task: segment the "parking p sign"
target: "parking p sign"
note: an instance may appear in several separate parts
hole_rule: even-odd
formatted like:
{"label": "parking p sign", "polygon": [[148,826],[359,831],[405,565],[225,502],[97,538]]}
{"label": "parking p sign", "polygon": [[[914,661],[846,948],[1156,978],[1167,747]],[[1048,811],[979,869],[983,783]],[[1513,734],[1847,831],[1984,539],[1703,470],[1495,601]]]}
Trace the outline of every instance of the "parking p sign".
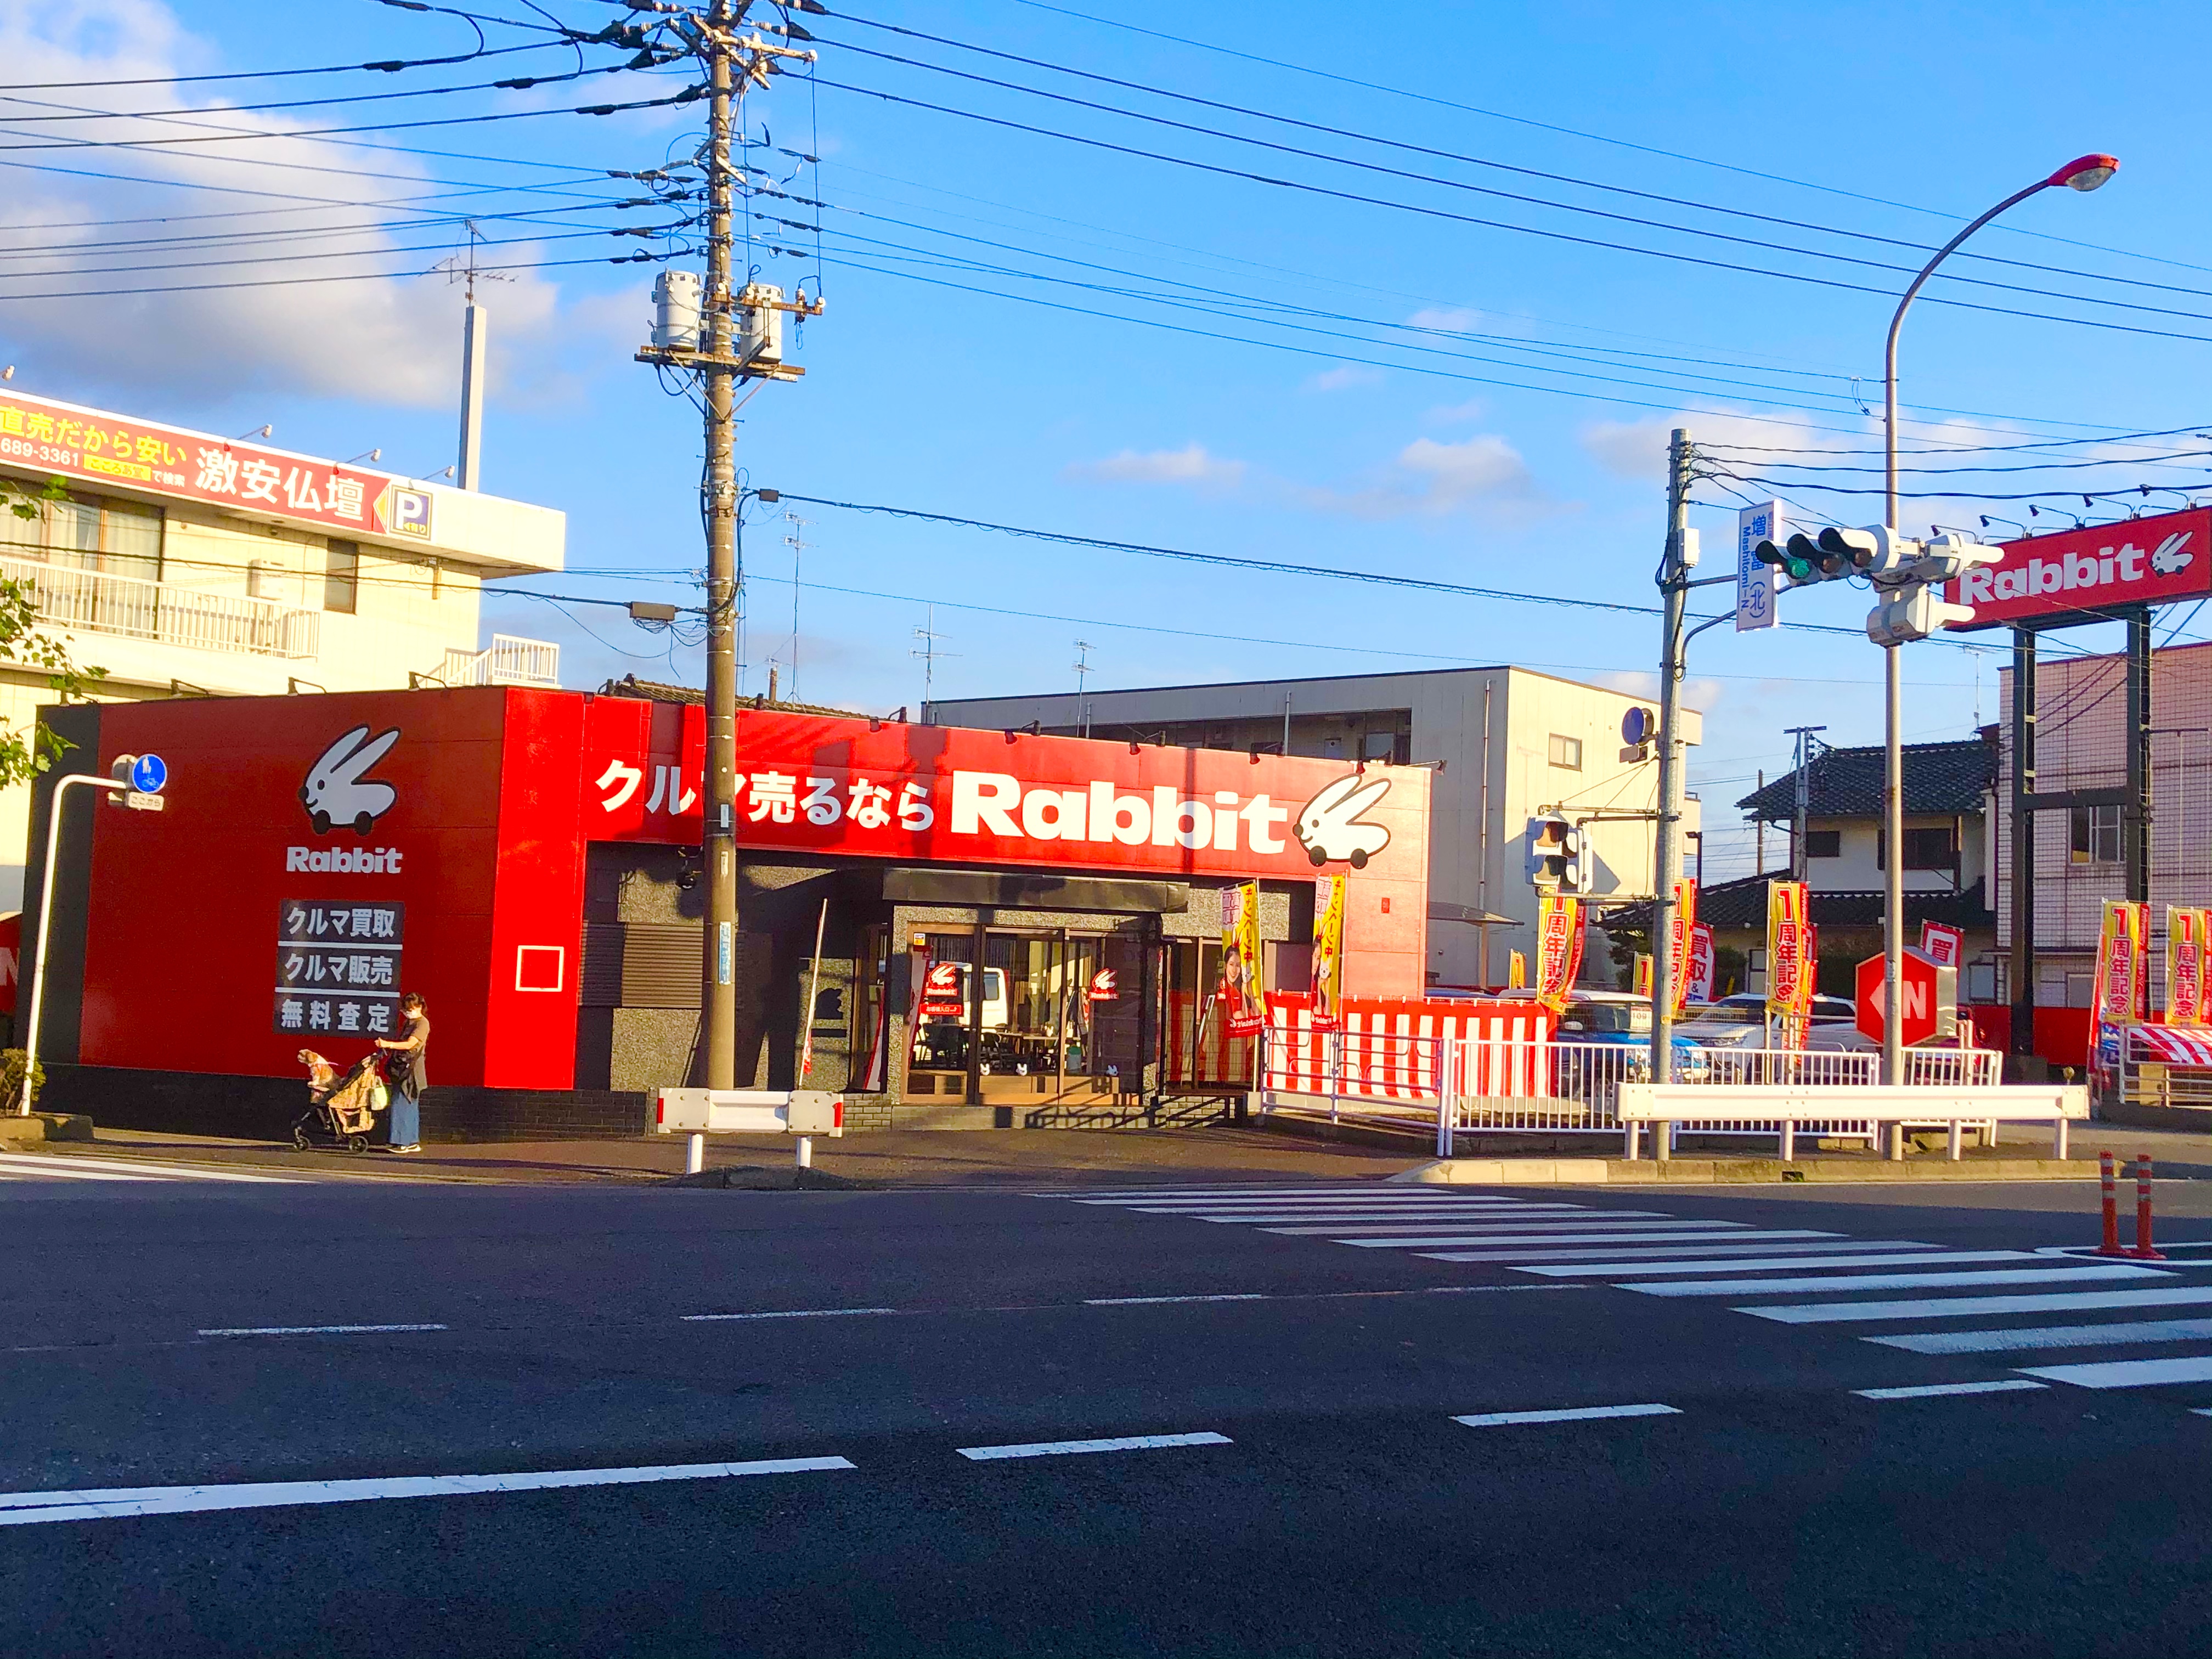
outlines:
{"label": "parking p sign", "polygon": [[1738,511],[1735,630],[1744,631],[1776,627],[1780,623],[1778,600],[1778,567],[1759,563],[1753,551],[1763,539],[1781,543],[1786,535],[1780,502],[1772,501]]}

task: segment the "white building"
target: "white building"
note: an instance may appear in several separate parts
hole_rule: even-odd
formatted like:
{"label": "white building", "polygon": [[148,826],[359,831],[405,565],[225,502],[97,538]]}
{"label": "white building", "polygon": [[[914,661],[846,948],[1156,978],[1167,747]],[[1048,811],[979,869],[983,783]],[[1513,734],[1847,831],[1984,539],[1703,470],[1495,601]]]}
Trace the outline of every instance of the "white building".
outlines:
{"label": "white building", "polygon": [[[20,584],[35,605],[42,631],[64,641],[76,666],[106,671],[88,690],[98,701],[407,687],[410,683],[558,684],[558,647],[500,635],[479,648],[479,594],[488,579],[559,571],[564,560],[565,516],[556,511],[270,447],[21,394],[0,385],[0,477],[15,495],[63,480],[69,499],[42,502],[31,520],[0,514],[0,580]],[[20,907],[29,790],[0,791],[0,909]],[[52,693],[45,671],[0,662],[0,720],[25,732]]]}
{"label": "white building", "polygon": [[[1218,749],[1251,750],[1435,767],[1431,836],[1428,982],[1451,987],[1504,984],[1510,951],[1531,951],[1538,899],[1530,872],[1530,822],[1538,813],[1557,810],[1573,820],[1605,813],[1586,825],[1596,862],[1595,893],[1648,896],[1651,890],[1657,771],[1656,751],[1624,745],[1623,718],[1649,700],[1510,666],[934,702],[923,718],[933,724],[1012,729],[1036,722],[1042,732]],[[1586,981],[1611,982],[1601,940],[1585,957]],[[1686,741],[1701,741],[1701,715],[1685,710]],[[1689,802],[1686,829],[1698,830],[1698,802]]]}

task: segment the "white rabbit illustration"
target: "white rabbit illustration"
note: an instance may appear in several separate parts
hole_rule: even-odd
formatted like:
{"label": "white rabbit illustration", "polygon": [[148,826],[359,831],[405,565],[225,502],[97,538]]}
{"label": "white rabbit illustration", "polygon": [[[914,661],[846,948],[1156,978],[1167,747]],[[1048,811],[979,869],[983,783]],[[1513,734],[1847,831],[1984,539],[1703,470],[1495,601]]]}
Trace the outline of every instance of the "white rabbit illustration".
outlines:
{"label": "white rabbit illustration", "polygon": [[1355,868],[1364,867],[1371,855],[1389,845],[1391,833],[1384,825],[1361,821],[1359,815],[1386,794],[1391,786],[1387,777],[1366,781],[1358,773],[1342,777],[1324,787],[1302,807],[1292,829],[1316,867],[1332,860],[1348,861]]}
{"label": "white rabbit illustration", "polygon": [[386,756],[401,735],[396,727],[370,740],[368,726],[354,727],[332,743],[312,765],[299,794],[318,836],[327,833],[335,823],[349,823],[358,835],[368,837],[375,821],[396,803],[396,791],[386,782],[363,780],[362,775]]}

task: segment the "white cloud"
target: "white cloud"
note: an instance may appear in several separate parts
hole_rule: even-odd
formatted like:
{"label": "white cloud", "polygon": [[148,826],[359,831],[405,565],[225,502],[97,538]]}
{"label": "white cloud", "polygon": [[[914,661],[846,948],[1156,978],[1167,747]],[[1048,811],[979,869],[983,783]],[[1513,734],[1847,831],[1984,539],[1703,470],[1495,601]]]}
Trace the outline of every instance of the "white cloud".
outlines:
{"label": "white cloud", "polygon": [[1414,327],[1452,333],[1467,333],[1474,331],[1481,320],[1481,313],[1471,308],[1431,307],[1417,311],[1407,320]]}
{"label": "white cloud", "polygon": [[1752,452],[1780,449],[1824,451],[1863,447],[1870,436],[1879,440],[1878,422],[1861,432],[1826,429],[1785,419],[1700,410],[1626,422],[1597,421],[1583,425],[1577,435],[1583,448],[1604,468],[1620,477],[1638,479],[1664,479],[1670,431],[1680,427],[1690,430],[1694,443],[1723,451],[1739,447]]}
{"label": "white cloud", "polygon": [[1379,369],[1364,365],[1343,364],[1318,374],[1307,383],[1310,388],[1322,392],[1333,392],[1378,384],[1384,377]]}
{"label": "white cloud", "polygon": [[1069,477],[1103,482],[1185,485],[1216,489],[1233,489],[1243,481],[1248,470],[1244,462],[1216,457],[1194,441],[1179,450],[1161,450],[1140,453],[1127,449],[1100,461],[1075,464],[1066,470]]}
{"label": "white cloud", "polygon": [[1487,401],[1478,398],[1460,404],[1434,407],[1428,411],[1428,419],[1442,422],[1459,422],[1480,419],[1488,412]]}
{"label": "white cloud", "polygon": [[1443,443],[1425,437],[1415,440],[1397,457],[1397,466],[1424,482],[1427,496],[1441,507],[1458,505],[1483,496],[1525,491],[1533,481],[1524,459],[1504,439],[1493,435],[1480,435],[1456,444]]}
{"label": "white cloud", "polygon": [[[140,408],[171,392],[205,403],[212,389],[248,394],[296,392],[432,407],[457,398],[460,295],[439,278],[306,281],[351,270],[423,270],[461,240],[457,228],[394,226],[393,213],[417,218],[420,206],[386,210],[379,204],[427,194],[436,182],[408,159],[294,135],[325,120],[289,123],[210,103],[194,88],[153,83],[112,94],[123,106],[204,108],[206,116],[177,123],[179,137],[206,127],[269,132],[269,140],[115,153],[112,169],[136,180],[21,174],[0,208],[0,252],[33,252],[35,267],[58,274],[9,290],[54,296],[15,300],[0,313],[0,352],[23,366],[29,383],[64,396],[108,396]],[[0,58],[15,82],[155,79],[206,67],[216,55],[157,0],[0,0]],[[561,316],[560,290],[532,272],[479,289],[493,316],[491,387],[540,395],[555,377],[544,343]],[[94,246],[133,234],[238,236],[238,240],[171,245],[161,270],[119,270],[155,262]],[[487,251],[486,264],[526,265],[545,255],[539,246],[519,242]],[[100,222],[176,214],[167,227],[126,227]],[[93,290],[181,286],[198,291],[94,295]],[[90,121],[82,137],[109,137],[125,129]],[[389,176],[363,179],[331,170],[373,167]]]}

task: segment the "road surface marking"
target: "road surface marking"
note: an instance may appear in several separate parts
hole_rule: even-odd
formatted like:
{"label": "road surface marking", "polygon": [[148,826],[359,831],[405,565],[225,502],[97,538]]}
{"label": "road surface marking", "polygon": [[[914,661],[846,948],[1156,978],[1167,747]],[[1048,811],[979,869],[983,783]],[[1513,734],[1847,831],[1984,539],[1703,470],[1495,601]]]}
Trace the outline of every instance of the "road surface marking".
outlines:
{"label": "road surface marking", "polygon": [[212,1329],[209,1332],[199,1332],[199,1336],[362,1336],[368,1332],[442,1332],[446,1325],[240,1325],[231,1329]]}
{"label": "road surface marking", "polygon": [[1679,1409],[1662,1403],[1455,1415],[1452,1420],[1468,1426],[1479,1427],[1681,1414]]}
{"label": "road surface marking", "polygon": [[[1461,1217],[1456,1224],[1488,1229],[1674,1225],[1725,1226],[1745,1224],[1725,1223],[1678,1223],[1663,1212],[1635,1211],[1596,1212],[1583,1211],[1572,1215],[1481,1212]],[[1418,1231],[1435,1227],[1436,1220],[1421,1218],[1408,1218],[1394,1213],[1386,1220],[1310,1224],[1298,1219],[1296,1224],[1264,1226],[1261,1231],[1286,1236],[1314,1236],[1340,1232],[1370,1234]],[[1294,1220],[1291,1218],[1266,1218],[1269,1220]]]}
{"label": "road surface marking", "polygon": [[635,1484],[855,1468],[842,1456],[725,1463],[457,1475],[0,1494],[0,1526],[240,1509],[308,1505],[411,1498],[509,1492],[574,1487]]}
{"label": "road surface marking", "polygon": [[1763,1281],[1698,1280],[1623,1286],[1640,1293],[1662,1297],[1705,1297],[1760,1293],[1847,1292],[1858,1290],[1893,1289],[2060,1282],[2166,1276],[2160,1269],[2117,1265],[2107,1267],[2008,1269],[1951,1273],[1940,1273],[1852,1275],[1830,1278],[1784,1278]]}
{"label": "road surface marking", "polygon": [[[1340,1222],[1332,1226],[1300,1229],[1298,1236],[1331,1235],[1346,1238],[1370,1237],[1384,1242],[1409,1234],[1449,1232],[1466,1235],[1469,1239],[1535,1237],[1558,1242],[1601,1241],[1612,1238],[1830,1237],[1793,1231],[1785,1234],[1750,1230],[1742,1224],[1646,1220],[1600,1223],[1584,1219],[1519,1219],[1493,1223],[1472,1223],[1455,1218],[1430,1218],[1420,1226],[1401,1224],[1387,1228]],[[1289,1234],[1290,1229],[1266,1228],[1262,1231]]]}
{"label": "road surface marking", "polygon": [[[1096,1203],[1182,1199],[1237,1199],[1419,1195],[1419,1189],[1374,1182],[1349,1182],[1327,1186],[1238,1186],[1074,1189],[1027,1194],[1042,1198],[1072,1199],[1078,1202]],[[1519,1202],[1512,1198],[1474,1196],[1486,1202]]]}
{"label": "road surface marking", "polygon": [[1542,1225],[1589,1224],[1587,1211],[1573,1217],[1490,1211],[1450,1204],[1440,1206],[1348,1207],[1331,1205],[1290,1211],[1258,1212],[1205,1209],[1164,1211],[1146,1208],[1129,1210],[1127,1213],[1223,1223],[1252,1224],[1279,1222],[1285,1224],[1334,1222],[1343,1225],[1395,1219],[1470,1224]]}
{"label": "road surface marking", "polygon": [[685,1322],[711,1322],[847,1316],[894,1315],[900,1310],[887,1307],[863,1307],[811,1310],[703,1314],[681,1316]]}
{"label": "road surface marking", "polygon": [[1111,1438],[959,1448],[959,1455],[974,1462],[1232,1443],[1228,1437],[1211,1431],[1191,1433],[1128,1437]]}
{"label": "road surface marking", "polygon": [[[1587,1244],[1568,1249],[1473,1249],[1458,1253],[1454,1259],[1475,1261],[1519,1262],[1633,1261],[1638,1263],[1662,1261],[1667,1259],[1801,1255],[1845,1248],[1832,1237],[1817,1243],[1743,1243],[1738,1236],[1721,1235],[1718,1239],[1685,1243],[1671,1239],[1666,1244]],[[1902,1242],[1876,1242],[1862,1244],[1853,1240],[1849,1248],[1876,1249],[1936,1248]],[[1732,1261],[1716,1265],[1735,1266]]]}
{"label": "road surface marking", "polygon": [[1893,1251],[1887,1254],[1771,1257],[1766,1259],[1647,1262],[1625,1261],[1566,1266],[1521,1266],[1513,1271],[1555,1277],[1658,1274],[1689,1272],[1749,1273],[1797,1268],[1830,1268],[1942,1262],[1978,1262],[2033,1260],[2020,1251],[1954,1252],[1939,1249],[1925,1253]]}
{"label": "road surface marking", "polygon": [[[1398,1248],[1428,1249],[1431,1246],[1485,1247],[1458,1253],[1434,1255],[1431,1259],[1477,1261],[1498,1259],[1501,1247],[1524,1246],[1554,1247],[1574,1244],[1605,1247],[1609,1253],[1618,1255],[1632,1253],[1644,1245],[1720,1244],[1772,1238],[1796,1239],[1832,1236],[1790,1231],[1771,1235],[1741,1232],[1681,1232],[1571,1235],[1527,1234],[1480,1236],[1462,1231],[1395,1242]],[[1346,1240],[1348,1243],[1373,1247],[1376,1241]]]}
{"label": "road surface marking", "polygon": [[138,1178],[161,1180],[198,1180],[276,1184],[301,1184],[288,1176],[228,1170],[216,1165],[195,1165],[108,1157],[100,1154],[46,1155],[16,1152],[0,1156],[0,1170],[15,1168],[98,1179]]}
{"label": "road surface marking", "polygon": [[1128,1306],[1189,1303],[1238,1302],[1270,1299],[1265,1293],[1213,1293],[1135,1297],[1085,1299],[1085,1306]]}
{"label": "road surface marking", "polygon": [[146,1174],[49,1167],[16,1167],[15,1157],[0,1154],[0,1175],[33,1182],[52,1179],[111,1182],[160,1182],[166,1177]]}
{"label": "road surface marking", "polygon": [[1861,1340],[1923,1354],[1951,1354],[2038,1350],[2050,1348],[2114,1346],[2212,1339],[2212,1319],[2178,1320],[1863,1337]]}
{"label": "road surface marking", "polygon": [[1740,1307],[1735,1311],[1786,1323],[1803,1323],[1924,1319],[1984,1313],[2000,1314],[2072,1311],[2120,1308],[2212,1304],[2212,1289],[2178,1288],[1918,1299],[1878,1302]]}
{"label": "road surface marking", "polygon": [[2000,1380],[1861,1389],[1850,1391],[1860,1397],[1875,1401],[1902,1400],[2007,1392],[2046,1388],[2044,1383],[2021,1379]]}
{"label": "road surface marking", "polygon": [[2127,1388],[2212,1381],[2212,1355],[2019,1368],[2027,1374],[2089,1389]]}

